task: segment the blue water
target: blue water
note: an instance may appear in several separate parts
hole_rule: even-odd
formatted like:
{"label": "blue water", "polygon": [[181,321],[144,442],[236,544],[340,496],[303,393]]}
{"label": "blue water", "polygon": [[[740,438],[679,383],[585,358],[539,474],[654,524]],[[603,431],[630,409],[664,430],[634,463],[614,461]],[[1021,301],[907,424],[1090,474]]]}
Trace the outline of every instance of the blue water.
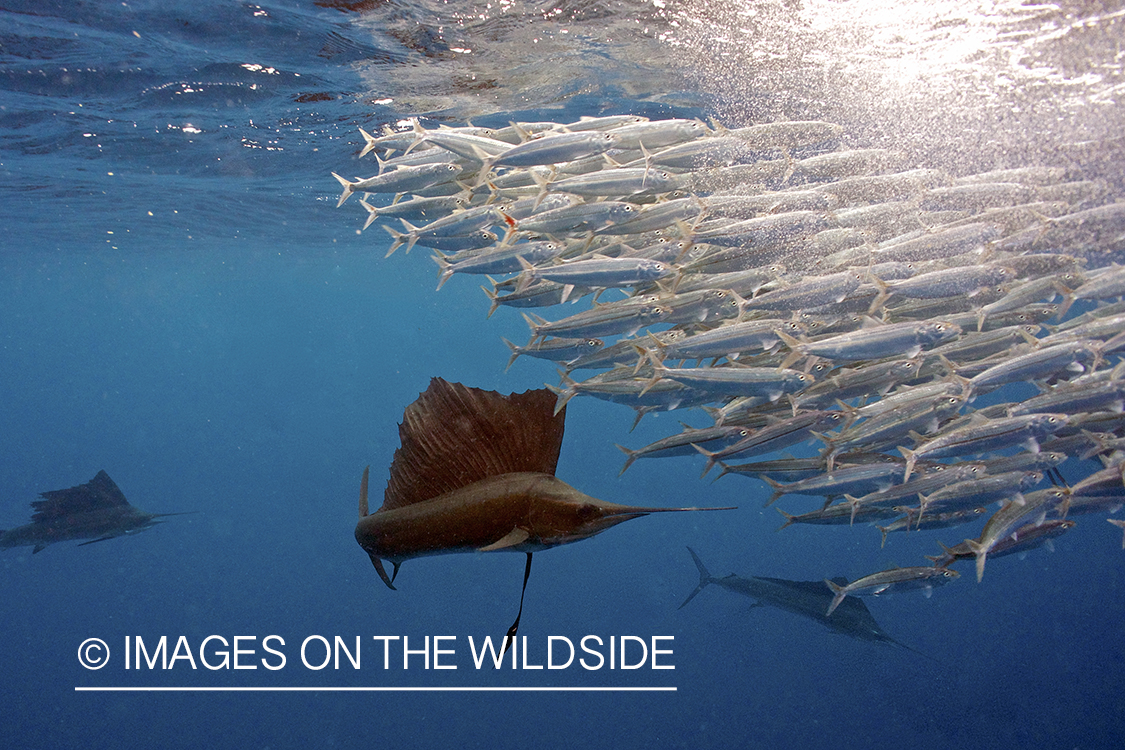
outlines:
{"label": "blue water", "polygon": [[[8,2],[0,17],[0,528],[24,524],[38,492],[80,484],[105,468],[132,503],[149,512],[194,511],[139,535],[92,545],[0,550],[0,745],[19,748],[644,747],[1118,747],[1125,736],[1125,588],[1120,531],[1099,519],[1084,521],[1055,548],[993,562],[979,586],[970,575],[933,593],[867,600],[888,633],[926,655],[832,635],[819,625],[714,588],[677,610],[698,579],[684,545],[696,548],[713,572],[809,580],[862,574],[938,552],[936,534],[894,539],[880,552],[872,529],[792,528],[780,533],[760,482],[699,480],[696,460],[640,461],[621,478],[617,442],[637,447],[678,429],[676,413],[649,417],[631,434],[632,411],[588,398],[571,401],[558,476],[596,497],[630,505],[741,505],[737,512],[649,517],[535,558],[520,633],[529,639],[528,664],[544,664],[548,636],[671,636],[670,670],[474,668],[467,639],[502,636],[518,604],[521,555],[463,555],[410,560],[389,592],[353,539],[360,473],[370,463],[376,498],[398,442],[397,422],[432,376],[509,393],[556,381],[551,367],[521,359],[506,373],[507,339],[525,341],[527,325],[510,309],[486,319],[487,301],[472,282],[457,278],[436,293],[436,269],[420,251],[383,258],[388,241],[375,228],[359,236],[360,209],[338,210],[332,170],[350,172],[361,141],[357,130],[412,115],[399,91],[389,98],[360,62],[376,60],[387,82],[449,59],[451,42],[421,33],[382,38],[376,23],[409,14],[410,6],[283,1],[248,4],[214,1],[188,4]],[[707,115],[723,107],[704,85],[662,100],[630,90],[620,68],[608,68],[601,85],[525,89],[501,111],[482,89],[475,120],[572,119],[584,114]],[[426,669],[419,655],[403,670],[398,640],[388,670],[374,636],[408,636],[413,649],[426,637],[447,636],[456,670]],[[301,642],[316,635],[362,642],[362,665],[309,669],[300,663]],[[371,687],[675,687],[675,692],[337,692],[327,688]],[[198,664],[178,659],[170,669],[124,668],[125,646],[141,637],[150,651],[163,635],[171,648],[182,635]],[[208,669],[199,662],[202,642],[211,635],[243,639],[245,669]],[[318,692],[76,692],[75,687],[325,688]],[[94,636],[109,644],[109,665],[90,672],[75,659],[79,644]],[[286,666],[271,671],[263,639],[283,637]],[[801,114],[816,115],[820,99],[804,94]]]}

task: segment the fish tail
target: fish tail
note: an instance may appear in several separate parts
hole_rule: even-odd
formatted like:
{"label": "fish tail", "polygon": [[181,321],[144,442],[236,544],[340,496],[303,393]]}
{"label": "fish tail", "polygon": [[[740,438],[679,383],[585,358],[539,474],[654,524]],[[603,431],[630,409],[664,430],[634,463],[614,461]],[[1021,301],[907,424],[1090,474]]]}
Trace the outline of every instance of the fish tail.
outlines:
{"label": "fish tail", "polygon": [[716,456],[718,452],[709,451],[701,446],[697,443],[691,443],[692,447],[701,454],[707,457],[707,462],[700,476],[701,480],[711,470],[718,460]]}
{"label": "fish tail", "polygon": [[537,316],[533,316],[527,313],[522,313],[522,315],[532,332],[533,336],[533,340],[542,338],[543,336],[541,331],[546,322],[545,320]]}
{"label": "fish tail", "polygon": [[977,540],[970,539],[966,539],[965,542],[970,549],[974,554],[976,558],[976,569],[978,584],[982,579],[988,552],[988,548]]}
{"label": "fish tail", "polygon": [[706,412],[713,420],[716,426],[722,426],[724,421],[722,409],[710,406],[701,406],[702,410]]}
{"label": "fish tail", "polygon": [[874,315],[884,304],[891,294],[886,283],[874,275],[868,274],[869,280],[877,286],[878,292],[868,309],[868,315]]}
{"label": "fish tail", "polygon": [[925,556],[933,562],[934,567],[946,567],[954,562],[958,559],[958,554],[950,547],[939,541],[938,543],[943,550],[944,554],[940,556]]}
{"label": "fish tail", "polygon": [[636,412],[636,416],[630,428],[629,432],[633,432],[641,420],[653,407],[634,407]]}
{"label": "fish tail", "polygon": [[767,476],[763,476],[759,477],[770,486],[772,493],[768,501],[766,502],[764,507],[768,507],[779,498],[787,494],[785,485]]}
{"label": "fish tail", "polygon": [[[717,461],[718,465],[722,468],[720,472],[712,482],[712,483],[716,482],[724,476],[732,472],[731,467],[727,464],[721,461]],[[766,506],[773,502],[772,500],[766,503]]]}
{"label": "fish tail", "polygon": [[400,218],[400,221],[404,226],[408,234],[408,239],[405,252],[409,253],[419,237],[419,231],[417,227],[411,224],[405,218]]}
{"label": "fish tail", "polygon": [[709,584],[715,580],[706,568],[699,556],[689,546],[687,548],[698,570],[700,578],[699,585],[691,592],[678,609],[682,609],[686,605]]}
{"label": "fish tail", "polygon": [[427,131],[415,117],[412,121],[412,129],[416,139],[405,149],[404,154],[405,155],[409,154],[412,150],[426,139]]}
{"label": "fish tail", "polygon": [[381,175],[385,172],[387,162],[389,159],[390,154],[388,152],[388,160],[381,159],[377,154],[375,157],[378,167],[378,174]]}
{"label": "fish tail", "polygon": [[897,448],[902,455],[903,455],[906,460],[903,482],[904,484],[908,479],[913,470],[916,460],[914,451],[901,446]]}
{"label": "fish tail", "polygon": [[920,524],[923,518],[924,513],[927,507],[931,502],[927,495],[920,492],[917,493],[919,500],[918,516],[915,522],[915,528],[920,530]]}
{"label": "fish tail", "polygon": [[360,199],[360,203],[368,213],[368,216],[361,230],[362,231],[366,230],[378,217],[379,213],[379,209],[366,202],[364,199]]}
{"label": "fish tail", "polygon": [[630,449],[620,444],[615,444],[617,448],[626,454],[627,458],[625,463],[619,473],[619,477],[627,470],[636,459],[639,452]]}
{"label": "fish tail", "polygon": [[506,373],[514,363],[520,354],[519,347],[507,339],[502,337],[502,341],[509,347],[512,352],[512,354],[505,369]]}
{"label": "fish tail", "polygon": [[539,187],[539,191],[535,198],[533,206],[533,212],[538,209],[540,205],[550,192],[550,181],[554,174],[553,169],[551,175],[546,177],[531,169],[530,175],[535,183]]}
{"label": "fish tail", "polygon": [[359,155],[359,159],[363,157],[371,151],[377,148],[377,139],[362,128],[358,128],[365,142],[365,146]]}
{"label": "fish tail", "polygon": [[826,612],[826,617],[831,615],[844,599],[847,595],[846,588],[828,579],[824,579],[826,584],[835,594]]}
{"label": "fish tail", "polygon": [[576,387],[575,381],[566,374],[562,372],[561,376],[562,386],[555,386],[545,382],[546,387],[558,396],[554,412],[556,415],[565,408],[567,402],[576,395],[578,391]]}
{"label": "fish tail", "polygon": [[486,317],[489,319],[499,306],[499,295],[493,290],[491,290],[484,286],[480,286],[481,290],[486,294],[490,300],[490,307]]}
{"label": "fish tail", "polygon": [[515,289],[516,294],[523,294],[527,289],[537,278],[535,275],[535,267],[521,255],[517,255],[516,259],[519,263],[521,270],[517,278]]}
{"label": "fish tail", "polygon": [[442,287],[455,272],[452,264],[448,261],[444,255],[439,253],[432,257],[439,267],[439,282],[436,290],[440,290]]}
{"label": "fish tail", "polygon": [[476,158],[481,164],[478,173],[477,181],[473,186],[474,191],[487,183],[494,163],[496,158],[491,156],[476,144],[470,144]]}
{"label": "fish tail", "polygon": [[337,204],[337,209],[341,206],[353,192],[353,183],[349,181],[345,178],[334,172],[331,174],[340,182],[343,187],[343,190]]}
{"label": "fish tail", "polygon": [[1056,320],[1062,321],[1066,313],[1075,300],[1073,293],[1069,293],[1065,294],[1056,314]]}
{"label": "fish tail", "polygon": [[385,256],[388,257],[394,253],[397,248],[401,246],[408,237],[405,234],[385,225],[382,225],[385,230],[391,235],[394,241],[393,242]]}
{"label": "fish tail", "polygon": [[795,522],[795,516],[791,514],[787,513],[779,508],[777,508],[778,512],[786,519],[786,523],[776,530],[779,531],[791,525]]}

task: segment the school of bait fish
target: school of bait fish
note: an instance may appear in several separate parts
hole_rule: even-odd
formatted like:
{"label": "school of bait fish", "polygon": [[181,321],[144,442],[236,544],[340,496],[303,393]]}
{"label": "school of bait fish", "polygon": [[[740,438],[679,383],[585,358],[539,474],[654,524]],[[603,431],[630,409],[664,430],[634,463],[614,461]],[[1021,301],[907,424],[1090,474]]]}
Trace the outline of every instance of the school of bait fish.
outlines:
{"label": "school of bait fish", "polygon": [[[979,536],[948,547],[928,565],[887,570],[833,588],[832,612],[844,597],[929,588],[959,576],[949,565],[971,559],[979,582],[987,560],[1050,543],[1083,516],[1108,517],[1122,506],[1125,436],[1125,268],[1113,262],[1125,249],[1125,209],[1104,184],[1054,166],[1028,166],[960,176],[910,165],[893,149],[840,149],[842,127],[821,121],[778,122],[731,129],[694,120],[611,116],[566,123],[526,122],[500,129],[420,126],[363,136],[377,174],[352,181],[333,173],[343,187],[338,206],[357,192],[369,224],[380,221],[397,249],[430,248],[440,269],[438,288],[457,273],[488,278],[491,309],[519,308],[532,330],[527,345],[512,344],[510,365],[521,356],[550,360],[562,369],[558,405],[580,394],[628,405],[638,412],[702,407],[714,422],[626,452],[624,470],[640,458],[704,455],[705,469],[764,480],[774,495],[819,498],[806,513],[781,513],[789,524],[873,524],[883,533],[952,527],[987,518]],[[530,311],[587,298],[591,304],[550,321]],[[814,442],[817,455],[793,458],[784,450]]]}

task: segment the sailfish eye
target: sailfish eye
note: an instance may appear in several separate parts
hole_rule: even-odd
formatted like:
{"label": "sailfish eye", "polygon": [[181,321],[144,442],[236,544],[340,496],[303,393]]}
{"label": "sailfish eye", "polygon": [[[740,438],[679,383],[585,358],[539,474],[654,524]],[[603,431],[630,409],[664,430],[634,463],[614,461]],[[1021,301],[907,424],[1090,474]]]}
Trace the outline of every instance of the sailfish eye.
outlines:
{"label": "sailfish eye", "polygon": [[577,508],[577,515],[579,519],[584,522],[592,520],[596,517],[598,510],[596,506],[588,503],[584,503]]}

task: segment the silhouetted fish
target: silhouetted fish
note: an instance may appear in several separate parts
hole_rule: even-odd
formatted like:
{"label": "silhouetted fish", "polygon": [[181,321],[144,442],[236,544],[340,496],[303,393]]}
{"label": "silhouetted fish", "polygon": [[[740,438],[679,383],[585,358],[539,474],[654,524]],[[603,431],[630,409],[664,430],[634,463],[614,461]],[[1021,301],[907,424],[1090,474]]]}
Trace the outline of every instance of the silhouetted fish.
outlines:
{"label": "silhouetted fish", "polygon": [[9,530],[0,530],[0,548],[23,546],[34,546],[33,554],[56,542],[89,539],[79,546],[145,530],[160,522],[158,518],[182,514],[178,513],[153,514],[142,511],[129,504],[121,491],[103,469],[90,482],[67,489],[43,492],[39,495],[44,499],[32,502],[33,512],[32,523]]}
{"label": "silhouetted fish", "polygon": [[[709,584],[715,584],[733,592],[755,599],[755,606],[773,606],[813,620],[836,632],[862,640],[888,643],[920,653],[893,638],[880,627],[862,600],[853,598],[845,599],[830,618],[825,612],[833,597],[822,581],[800,581],[763,577],[744,577],[732,574],[720,579],[711,575],[695,552],[689,546],[689,550],[700,574],[700,583],[680,606],[684,606]],[[836,582],[846,586],[846,579],[838,578]]]}
{"label": "silhouetted fish", "polygon": [[[382,507],[369,516],[367,493],[369,467],[364,470],[355,536],[390,589],[402,562],[413,557],[459,552],[508,550],[526,553],[525,589],[533,552],[591,537],[623,521],[656,512],[711,509],[626,506],[602,501],[581,493],[554,476],[563,437],[565,409],[555,414],[555,395],[545,388],[507,396],[433,378],[428,389],[406,409],[400,429],[401,447],[396,450]],[[390,560],[395,567],[389,578],[381,560]],[[519,621],[519,614],[508,635],[514,637]]]}

